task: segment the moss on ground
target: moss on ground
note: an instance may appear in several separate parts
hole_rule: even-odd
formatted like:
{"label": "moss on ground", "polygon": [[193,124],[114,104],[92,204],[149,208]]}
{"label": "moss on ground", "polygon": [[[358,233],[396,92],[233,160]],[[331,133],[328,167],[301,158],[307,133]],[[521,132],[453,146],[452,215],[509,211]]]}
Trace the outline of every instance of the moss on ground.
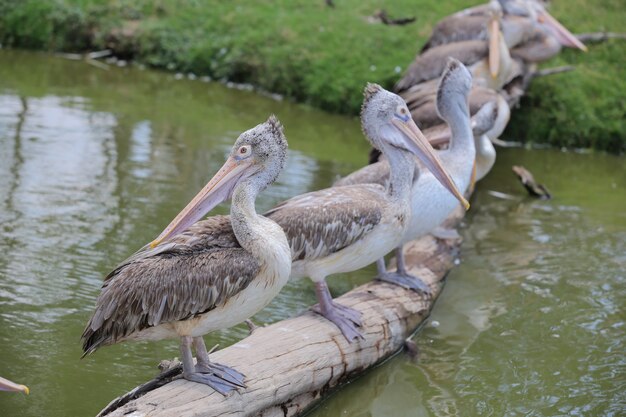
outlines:
{"label": "moss on ground", "polygon": [[[119,56],[134,59],[154,67],[209,76],[215,79],[249,83],[332,112],[357,115],[360,107],[362,86],[369,80],[390,88],[413,59],[439,18],[473,4],[477,0],[423,1],[337,0],[335,8],[330,8],[321,0],[202,1],[198,0],[0,0],[0,41],[3,45],[57,51],[76,51],[113,47]],[[623,58],[626,54],[626,41],[611,41],[600,45],[592,45],[588,54],[567,50],[547,65],[575,64],[576,71],[535,80],[520,109],[516,110],[508,131],[508,137],[566,147],[590,147],[617,152],[626,151],[625,101],[626,79]],[[606,30],[619,31],[626,13],[622,0],[591,2],[583,0],[559,0],[552,7],[552,13],[574,32]],[[367,17],[383,6],[391,17],[417,16],[417,23],[405,26],[390,26],[368,23]]]}

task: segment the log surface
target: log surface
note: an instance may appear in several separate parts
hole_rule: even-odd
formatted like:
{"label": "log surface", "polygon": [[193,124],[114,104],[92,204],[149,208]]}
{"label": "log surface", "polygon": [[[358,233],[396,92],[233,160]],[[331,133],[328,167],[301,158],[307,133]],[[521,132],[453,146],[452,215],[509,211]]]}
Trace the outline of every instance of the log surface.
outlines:
{"label": "log surface", "polygon": [[[297,416],[320,401],[327,392],[355,378],[371,367],[400,351],[405,341],[427,317],[442,288],[442,280],[452,267],[460,241],[446,243],[429,236],[405,245],[406,260],[411,272],[419,275],[433,289],[433,298],[427,299],[416,293],[391,284],[374,281],[361,286],[339,297],[337,301],[360,311],[364,317],[362,331],[366,339],[349,344],[334,325],[315,313],[310,312],[255,330],[252,335],[229,347],[211,354],[211,360],[231,366],[245,374],[247,387],[225,398],[207,386],[178,379],[102,415],[122,417],[167,416],[185,417],[222,416]],[[453,218],[460,219],[459,210]]]}

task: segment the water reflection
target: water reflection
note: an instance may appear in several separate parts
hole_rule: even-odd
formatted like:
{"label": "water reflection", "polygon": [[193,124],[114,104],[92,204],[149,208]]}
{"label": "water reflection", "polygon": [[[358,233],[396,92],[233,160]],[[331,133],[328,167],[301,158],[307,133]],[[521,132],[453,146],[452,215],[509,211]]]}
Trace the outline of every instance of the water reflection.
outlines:
{"label": "water reflection", "polygon": [[[428,323],[416,338],[420,354],[416,363],[401,355],[354,382],[312,413],[315,417],[342,415],[393,416],[442,416],[473,415],[488,416],[619,415],[625,407],[625,319],[621,302],[626,296],[624,257],[626,250],[626,221],[622,207],[624,195],[614,196],[611,190],[626,190],[624,159],[598,155],[575,155],[549,151],[504,150],[500,152],[495,170],[478,188],[462,233],[465,237],[461,266],[453,271]],[[527,199],[509,170],[512,164],[523,164],[550,185],[556,196],[554,201],[543,202]],[[556,171],[572,176],[571,182],[547,174]],[[512,199],[495,198],[493,190],[511,195]],[[583,166],[589,176],[575,174]],[[386,380],[379,380],[380,373],[388,374]]]}

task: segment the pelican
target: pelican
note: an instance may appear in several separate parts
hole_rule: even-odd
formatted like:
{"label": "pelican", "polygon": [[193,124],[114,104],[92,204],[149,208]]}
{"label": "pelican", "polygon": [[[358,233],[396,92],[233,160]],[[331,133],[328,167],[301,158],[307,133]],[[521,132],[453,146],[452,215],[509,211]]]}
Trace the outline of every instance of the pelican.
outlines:
{"label": "pelican", "polygon": [[[510,118],[510,108],[503,96],[488,89],[473,89],[470,93],[470,113],[473,106],[483,105],[471,118],[471,124],[476,152],[474,168],[468,190],[469,194],[473,192],[475,183],[485,177],[490,171],[495,163],[496,157],[495,143],[504,144],[498,139],[506,127]],[[450,141],[451,132],[449,127],[442,124],[423,131],[433,146],[438,146]],[[459,237],[455,230],[440,227],[430,233],[443,239]]]}
{"label": "pelican", "polygon": [[297,196],[280,204],[266,213],[269,218],[277,222],[285,231],[292,251],[292,279],[308,276],[314,283],[319,306],[315,310],[336,325],[350,342],[363,337],[357,328],[361,325],[360,312],[334,302],[326,283],[326,276],[353,271],[369,265],[395,248],[400,242],[411,216],[410,193],[415,167],[413,159],[416,155],[446,189],[467,207],[468,204],[441,165],[432,148],[412,120],[406,104],[400,97],[374,84],[368,84],[364,92],[365,97],[361,114],[362,127],[365,135],[373,146],[381,150],[389,162],[390,170],[389,188],[376,184],[363,184],[330,188]]}
{"label": "pelican", "polygon": [[0,377],[0,391],[21,392],[25,393],[27,396],[30,392],[30,391],[28,387],[24,385],[18,384],[11,381],[2,377]]}
{"label": "pelican", "polygon": [[[470,194],[474,191],[475,183],[485,177],[491,169],[495,163],[496,157],[496,152],[492,141],[496,139],[504,129],[506,124],[499,126],[500,110],[496,102],[490,101],[483,105],[479,111],[471,118],[472,133],[474,138],[474,144],[476,152],[474,166],[467,193]],[[438,125],[425,131],[424,132],[433,146],[441,145],[450,141],[451,134],[449,126]],[[440,226],[430,232],[433,236],[443,239],[457,239],[459,236],[456,230]],[[504,104],[507,112],[509,108],[504,99],[498,95],[500,99]]]}
{"label": "pelican", "polygon": [[[510,117],[510,108],[505,98],[492,90],[483,88],[473,88],[470,93],[470,109],[472,130],[475,142],[476,154],[476,181],[480,180],[488,173],[495,162],[495,149],[493,145],[505,129]],[[424,129],[423,133],[433,147],[439,147],[449,142],[451,133],[447,124],[441,120],[437,114],[437,120],[442,122],[435,125],[429,120],[427,124],[418,119],[417,124],[425,124],[430,127]],[[362,170],[362,178],[351,176],[353,183],[362,183],[377,182],[376,178],[379,174],[371,170]],[[373,148],[370,152],[370,164],[378,162],[380,155],[379,151]],[[338,181],[334,185],[341,185],[343,181],[347,181],[347,177]]]}
{"label": "pelican", "polygon": [[[449,126],[451,132],[449,149],[437,152],[459,190],[465,191],[470,184],[475,154],[475,149],[468,107],[468,94],[471,88],[472,78],[467,68],[457,60],[450,58],[442,76],[437,93],[437,104],[439,113]],[[422,280],[407,273],[402,247],[408,241],[424,236],[440,225],[457,206],[455,198],[449,198],[448,191],[441,187],[432,175],[426,172],[413,181],[411,192],[412,215],[396,250],[397,270],[394,274],[387,272],[384,260],[381,256],[377,262],[379,278],[385,280],[391,274],[402,286],[427,294],[431,291]],[[363,181],[384,184],[388,181],[390,168],[386,160],[367,166],[344,178],[338,185],[356,184]],[[413,163],[417,163],[414,158]]]}
{"label": "pelican", "polygon": [[585,45],[581,42],[559,22],[547,12],[539,2],[530,0],[499,0],[492,1],[485,5],[456,13],[443,19],[436,25],[430,38],[424,46],[422,52],[434,47],[455,42],[471,40],[488,40],[487,26],[489,22],[489,16],[494,13],[500,16],[500,28],[506,44],[511,50],[511,55],[532,62],[541,62],[557,54],[562,46],[577,48],[586,51]]}
{"label": "pelican", "polygon": [[[492,14],[487,26],[488,40],[469,40],[440,45],[432,48],[417,56],[413,62],[406,71],[404,76],[394,85],[394,91],[398,92],[403,98],[417,85],[438,78],[446,66],[446,58],[452,57],[457,59],[469,68],[473,76],[475,85],[487,87],[498,90],[522,72],[519,62],[511,58],[508,47],[501,35],[498,22],[499,18],[497,14]],[[436,82],[430,81],[429,87],[433,88]]]}
{"label": "pelican", "polygon": [[485,177],[492,168],[495,163],[496,157],[496,152],[492,142],[491,136],[497,131],[496,123],[498,119],[498,111],[497,105],[493,102],[489,102],[481,108],[472,121],[472,128],[476,152],[475,161],[475,170],[469,188],[473,192],[474,183]]}
{"label": "pelican", "polygon": [[[180,338],[184,379],[208,385],[223,395],[244,386],[244,375],[233,369],[210,361],[202,335],[212,331],[230,327],[247,319],[269,303],[289,279],[291,255],[285,234],[276,223],[255,212],[255,197],[275,180],[284,166],[287,144],[280,122],[272,115],[266,122],[241,134],[223,167],[155,240],[115,268],[106,278],[94,312],[82,335],[84,356],[103,346],[130,340],[160,340],[166,338]],[[207,212],[232,195],[231,216],[214,216],[195,224]],[[194,367],[191,347],[193,343],[198,361]]]}

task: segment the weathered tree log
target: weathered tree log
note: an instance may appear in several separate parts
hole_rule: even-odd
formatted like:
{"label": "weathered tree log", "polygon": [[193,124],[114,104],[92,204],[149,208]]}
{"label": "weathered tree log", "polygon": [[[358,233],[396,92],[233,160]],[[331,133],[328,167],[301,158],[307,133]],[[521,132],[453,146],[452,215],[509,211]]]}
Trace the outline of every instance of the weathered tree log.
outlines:
{"label": "weathered tree log", "polygon": [[[407,265],[412,266],[411,271],[423,278],[433,291],[433,298],[427,299],[416,293],[391,284],[376,282],[367,283],[339,297],[338,302],[359,310],[363,316],[363,332],[365,340],[349,344],[334,325],[315,313],[310,312],[257,329],[250,336],[235,344],[211,355],[211,360],[231,366],[245,374],[247,387],[228,397],[223,397],[208,387],[184,380],[173,381],[119,407],[107,407],[101,415],[114,416],[173,416],[180,417],[195,416],[296,416],[321,400],[327,392],[355,378],[371,367],[400,351],[405,341],[426,318],[442,288],[442,280],[452,267],[460,241],[446,242],[428,236],[405,246]],[[460,209],[446,223],[455,224],[463,215]]]}

